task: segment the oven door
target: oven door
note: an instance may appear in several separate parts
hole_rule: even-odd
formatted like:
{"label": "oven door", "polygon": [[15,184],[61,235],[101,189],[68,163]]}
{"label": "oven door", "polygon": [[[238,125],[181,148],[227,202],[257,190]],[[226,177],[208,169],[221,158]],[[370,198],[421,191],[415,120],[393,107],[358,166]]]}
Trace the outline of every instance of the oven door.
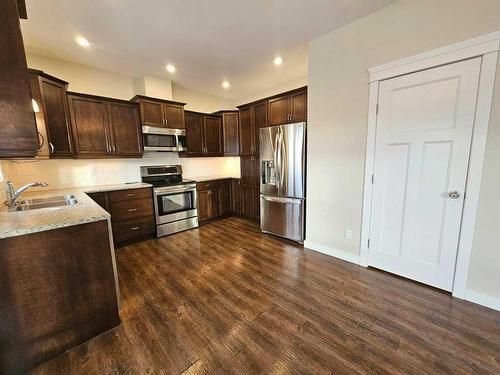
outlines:
{"label": "oven door", "polygon": [[179,188],[175,189],[169,188],[160,189],[155,189],[154,192],[156,220],[157,225],[163,224],[197,216],[197,202],[196,187],[189,187],[187,188]]}

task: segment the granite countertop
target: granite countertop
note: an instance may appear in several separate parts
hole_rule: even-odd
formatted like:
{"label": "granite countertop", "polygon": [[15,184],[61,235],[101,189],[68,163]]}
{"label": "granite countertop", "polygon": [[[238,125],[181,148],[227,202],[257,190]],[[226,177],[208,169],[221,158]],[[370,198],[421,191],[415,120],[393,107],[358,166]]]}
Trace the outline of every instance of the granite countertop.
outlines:
{"label": "granite countertop", "polygon": [[65,227],[98,221],[110,219],[110,214],[103,209],[85,193],[103,192],[150,187],[153,185],[140,182],[139,183],[104,185],[47,190],[27,191],[23,194],[19,200],[37,198],[42,198],[65,195],[74,195],[78,202],[77,204],[70,206],[65,206],[37,209],[27,211],[9,212],[5,205],[0,205],[0,239]]}
{"label": "granite countertop", "polygon": [[240,176],[230,175],[211,175],[211,176],[185,177],[185,179],[197,181],[195,182],[203,182],[215,180],[230,179],[240,179]]}

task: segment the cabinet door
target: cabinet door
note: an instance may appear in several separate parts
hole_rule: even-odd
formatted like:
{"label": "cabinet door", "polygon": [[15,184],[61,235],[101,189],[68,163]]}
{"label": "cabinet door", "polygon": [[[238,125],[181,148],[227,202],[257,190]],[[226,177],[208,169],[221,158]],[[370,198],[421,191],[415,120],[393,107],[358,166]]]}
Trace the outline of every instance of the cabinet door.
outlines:
{"label": "cabinet door", "polygon": [[240,158],[241,182],[242,185],[254,185],[253,177],[254,169],[254,157],[252,156],[245,156]]}
{"label": "cabinet door", "polygon": [[197,192],[198,216],[199,221],[203,221],[209,219],[210,215],[209,210],[209,190],[205,190]]}
{"label": "cabinet door", "polygon": [[138,157],[142,156],[142,138],[141,131],[138,108],[135,104],[122,103],[118,102],[107,102],[112,142],[112,153],[114,156],[129,157]]}
{"label": "cabinet door", "polygon": [[254,141],[253,146],[253,155],[259,155],[260,141],[260,128],[267,127],[267,101],[266,101],[253,105],[253,122],[252,120],[253,138]]}
{"label": "cabinet door", "polygon": [[159,102],[142,99],[139,100],[140,108],[141,124],[145,126],[161,127],[165,127],[164,115],[163,112],[163,103]]}
{"label": "cabinet door", "polygon": [[239,129],[238,112],[236,111],[234,112],[223,112],[223,129],[224,151],[224,155],[230,155],[239,156]]}
{"label": "cabinet door", "polygon": [[187,141],[188,154],[202,154],[203,150],[203,135],[202,131],[203,123],[203,116],[198,114],[186,112],[185,116]]}
{"label": "cabinet door", "polygon": [[268,118],[268,122],[270,126],[284,124],[289,122],[289,95],[282,96],[268,100],[268,111],[269,109]]}
{"label": "cabinet door", "polygon": [[294,93],[290,95],[290,108],[291,122],[298,122],[307,121],[307,91],[299,91],[301,92]]}
{"label": "cabinet door", "polygon": [[252,181],[254,186],[258,187],[259,191],[260,189],[260,160],[258,156],[254,156],[252,162]]}
{"label": "cabinet door", "polygon": [[252,194],[253,194],[254,204],[254,208],[252,217],[256,219],[260,219],[260,192],[258,187],[254,186]]}
{"label": "cabinet door", "polygon": [[250,185],[245,185],[241,184],[241,198],[242,214],[245,216],[250,217],[254,217],[254,207],[255,203],[254,194],[254,187]]}
{"label": "cabinet door", "polygon": [[2,70],[0,81],[0,157],[34,157],[39,147],[39,143],[32,103],[32,97],[30,91],[29,78],[17,7],[15,0],[6,0],[1,3],[0,20],[0,66]]}
{"label": "cabinet door", "polygon": [[240,149],[240,155],[244,156],[253,154],[253,137],[251,115],[251,107],[246,107],[239,110],[239,127]]}
{"label": "cabinet door", "polygon": [[79,157],[107,157],[111,152],[109,136],[108,117],[106,103],[102,100],[94,99],[76,95],[68,95],[68,102],[75,148],[75,154]]}
{"label": "cabinet door", "polygon": [[222,180],[221,183],[221,215],[225,215],[230,213],[232,210],[232,198],[231,200],[232,185],[231,180],[227,179],[229,180]]}
{"label": "cabinet door", "polygon": [[221,187],[217,187],[210,190],[209,199],[210,197],[210,218],[213,218],[221,216]]}
{"label": "cabinet door", "polygon": [[61,158],[67,157],[71,158],[73,155],[73,149],[66,94],[66,85],[52,81],[43,77],[39,77],[41,97],[41,105],[45,122],[49,147],[50,157]]}
{"label": "cabinet door", "polygon": [[222,129],[222,120],[220,117],[212,116],[204,116],[203,129],[203,134],[205,150],[205,153],[209,155],[222,155],[223,153],[222,138],[223,134]]}
{"label": "cabinet door", "polygon": [[184,114],[184,110],[183,106],[179,105],[169,104],[163,104],[163,110],[166,127],[170,128],[179,129],[184,129],[185,127]]}
{"label": "cabinet door", "polygon": [[232,206],[232,211],[236,214],[240,214],[242,213],[241,204],[241,189],[240,180],[238,179],[233,179],[232,182],[232,190],[231,194]]}

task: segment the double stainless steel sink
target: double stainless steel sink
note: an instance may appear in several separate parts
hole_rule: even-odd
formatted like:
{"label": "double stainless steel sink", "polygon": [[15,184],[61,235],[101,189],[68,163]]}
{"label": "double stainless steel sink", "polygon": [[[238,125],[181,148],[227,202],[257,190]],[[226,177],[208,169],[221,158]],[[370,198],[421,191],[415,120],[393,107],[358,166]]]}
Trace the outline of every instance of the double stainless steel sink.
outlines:
{"label": "double stainless steel sink", "polygon": [[44,198],[30,199],[24,200],[19,202],[19,204],[15,206],[15,211],[25,211],[44,208],[48,208],[66,206],[71,206],[77,204],[78,202],[74,195],[64,195],[62,196],[57,196]]}

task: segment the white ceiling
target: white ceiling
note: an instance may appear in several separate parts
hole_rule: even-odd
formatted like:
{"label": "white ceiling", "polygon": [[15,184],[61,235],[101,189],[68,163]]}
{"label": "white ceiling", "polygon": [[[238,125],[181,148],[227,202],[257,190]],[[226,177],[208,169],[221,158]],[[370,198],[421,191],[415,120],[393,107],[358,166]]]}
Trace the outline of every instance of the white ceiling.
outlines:
{"label": "white ceiling", "polygon": [[[132,76],[151,75],[170,79],[186,88],[234,100],[271,87],[305,76],[307,72],[307,42],[391,3],[395,0],[131,0],[27,0],[28,20],[22,22],[23,37],[28,51]],[[85,49],[75,43],[76,36],[83,36],[91,42],[91,48]],[[173,63],[177,68],[176,74],[169,74],[165,69],[166,63]],[[283,66],[275,67],[272,61],[276,55],[283,56]],[[230,82],[231,88],[227,91],[220,86],[225,78]]]}

